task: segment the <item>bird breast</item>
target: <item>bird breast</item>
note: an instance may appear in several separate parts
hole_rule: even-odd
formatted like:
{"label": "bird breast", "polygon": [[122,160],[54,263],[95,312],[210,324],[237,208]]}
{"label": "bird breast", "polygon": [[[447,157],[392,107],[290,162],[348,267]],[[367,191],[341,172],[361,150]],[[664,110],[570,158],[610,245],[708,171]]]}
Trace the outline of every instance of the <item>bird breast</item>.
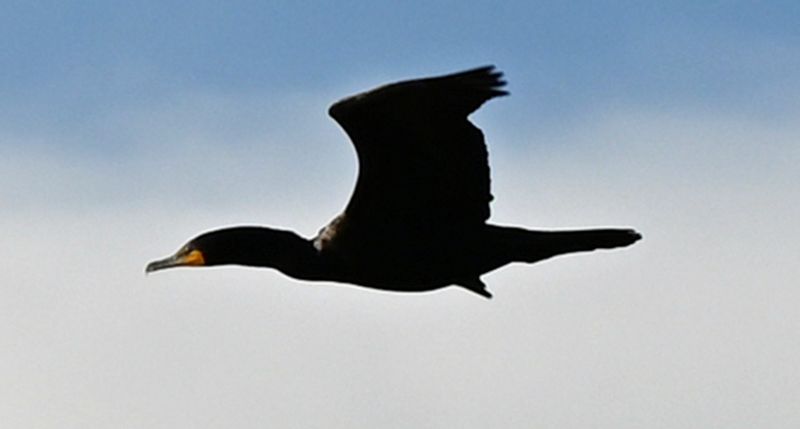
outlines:
{"label": "bird breast", "polygon": [[318,234],[313,240],[313,245],[318,252],[325,253],[340,253],[336,250],[342,250],[340,244],[341,240],[336,239],[344,235],[343,232],[346,227],[346,218],[344,214],[340,214],[334,218],[331,222],[319,230]]}

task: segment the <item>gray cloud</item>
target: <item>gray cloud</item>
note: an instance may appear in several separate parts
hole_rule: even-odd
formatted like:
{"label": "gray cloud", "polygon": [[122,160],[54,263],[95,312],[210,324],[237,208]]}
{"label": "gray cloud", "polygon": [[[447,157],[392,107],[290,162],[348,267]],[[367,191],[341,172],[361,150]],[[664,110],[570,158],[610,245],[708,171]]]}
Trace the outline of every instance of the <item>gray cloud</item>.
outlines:
{"label": "gray cloud", "polygon": [[[561,258],[531,267],[512,266],[485,278],[497,297],[489,303],[455,289],[420,295],[402,295],[288,280],[271,271],[236,269],[180,270],[144,277],[144,262],[171,251],[197,232],[228,223],[260,223],[294,227],[309,235],[344,206],[355,176],[355,158],[342,133],[326,118],[317,97],[298,97],[290,103],[263,103],[248,97],[201,96],[177,99],[152,109],[119,112],[88,128],[122,141],[111,154],[90,155],[51,150],[48,142],[62,137],[43,129],[24,137],[10,136],[3,145],[0,226],[3,232],[0,336],[6,341],[0,409],[10,427],[118,426],[145,427],[310,427],[539,427],[790,427],[800,419],[796,410],[797,304],[798,200],[796,194],[799,129],[789,120],[752,118],[717,112],[644,111],[637,108],[613,108],[598,113],[576,129],[539,132],[489,116],[477,118],[489,136],[494,172],[494,218],[501,223],[549,227],[632,225],[643,230],[646,240],[627,250]],[[503,130],[521,127],[519,135]]]}

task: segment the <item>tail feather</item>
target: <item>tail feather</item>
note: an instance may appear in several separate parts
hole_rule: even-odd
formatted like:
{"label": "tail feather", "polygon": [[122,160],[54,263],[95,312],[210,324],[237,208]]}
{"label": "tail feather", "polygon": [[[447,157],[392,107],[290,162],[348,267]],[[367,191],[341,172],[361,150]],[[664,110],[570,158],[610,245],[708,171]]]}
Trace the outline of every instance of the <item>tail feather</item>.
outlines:
{"label": "tail feather", "polygon": [[502,228],[503,242],[511,252],[510,256],[512,261],[529,262],[534,262],[562,254],[592,251],[598,249],[608,249],[629,246],[642,238],[641,234],[632,229],[601,229],[562,231],[533,231],[516,228]]}
{"label": "tail feather", "polygon": [[594,230],[552,232],[554,246],[563,246],[565,251],[589,251],[599,249],[609,249],[628,246],[643,238],[640,234],[634,230],[630,229],[598,229]]}

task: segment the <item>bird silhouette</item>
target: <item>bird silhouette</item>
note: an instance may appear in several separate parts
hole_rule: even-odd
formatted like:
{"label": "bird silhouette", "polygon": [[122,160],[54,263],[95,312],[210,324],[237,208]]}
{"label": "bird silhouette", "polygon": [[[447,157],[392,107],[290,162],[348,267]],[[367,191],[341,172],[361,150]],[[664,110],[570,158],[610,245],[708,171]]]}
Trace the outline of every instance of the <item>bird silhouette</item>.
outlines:
{"label": "bird silhouette", "polygon": [[642,237],[633,229],[534,230],[489,224],[491,194],[488,155],[482,132],[467,119],[469,115],[490,99],[508,94],[503,88],[502,74],[491,65],[449,75],[394,83],[343,99],[330,106],[329,113],[348,134],[358,154],[359,172],[354,191],[346,208],[313,238],[304,238],[294,232],[254,226],[233,227],[206,232],[191,240],[170,257],[147,264],[146,272],[181,266],[212,266],[228,264],[274,268],[291,277],[303,280],[342,282],[381,290],[420,292],[456,285],[485,297],[492,297],[479,276],[513,262],[532,263],[563,254],[629,246]]}

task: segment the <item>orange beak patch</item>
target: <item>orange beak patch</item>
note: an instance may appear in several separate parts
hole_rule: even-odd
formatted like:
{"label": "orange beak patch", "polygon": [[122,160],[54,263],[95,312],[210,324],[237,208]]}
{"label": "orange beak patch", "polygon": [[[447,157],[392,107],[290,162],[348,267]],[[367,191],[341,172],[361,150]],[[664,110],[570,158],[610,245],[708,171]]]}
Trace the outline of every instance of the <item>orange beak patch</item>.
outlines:
{"label": "orange beak patch", "polygon": [[174,255],[164,259],[151,262],[147,266],[145,271],[147,273],[168,268],[184,266],[201,266],[205,265],[205,259],[203,253],[196,249],[194,249],[184,254],[180,251]]}

